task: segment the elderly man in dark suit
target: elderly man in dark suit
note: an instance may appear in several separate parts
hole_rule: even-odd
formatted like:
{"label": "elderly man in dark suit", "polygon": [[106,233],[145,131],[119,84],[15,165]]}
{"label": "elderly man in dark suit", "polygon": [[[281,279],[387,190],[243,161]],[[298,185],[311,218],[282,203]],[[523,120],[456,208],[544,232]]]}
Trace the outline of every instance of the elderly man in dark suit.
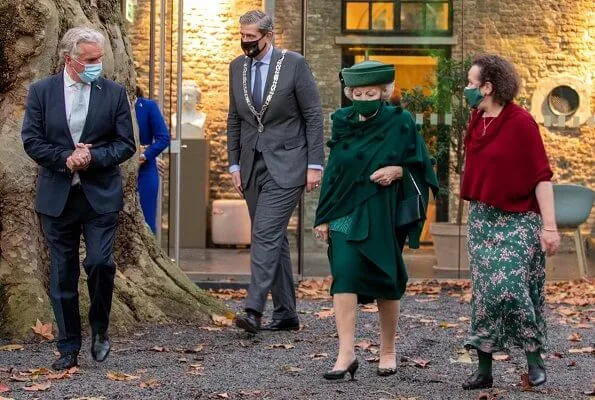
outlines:
{"label": "elderly man in dark suit", "polygon": [[112,254],[119,214],[123,204],[123,191],[119,165],[134,155],[135,145],[129,104],[125,89],[112,81],[101,78],[104,49],[104,37],[100,32],[84,27],[76,27],[66,32],[61,42],[61,56],[66,64],[63,71],[32,84],[29,89],[22,131],[22,138],[25,151],[39,166],[36,201],[36,207],[50,253],[50,295],[59,332],[57,345],[61,357],[51,365],[55,370],[67,369],[77,364],[77,358],[81,345],[81,329],[78,294],[80,234],[84,237],[86,247],[85,268],[90,299],[89,321],[92,333],[91,354],[96,361],[103,361],[110,352],[110,343],[107,335],[116,267]]}
{"label": "elderly man in dark suit", "polygon": [[261,317],[269,290],[272,295],[274,306],[272,322],[262,329],[277,330],[295,330],[299,329],[287,231],[289,219],[305,187],[308,192],[320,184],[324,159],[323,142],[323,119],[319,91],[304,57],[296,53],[276,48],[272,45],[273,35],[273,22],[270,16],[258,10],[246,13],[240,19],[241,44],[244,54],[230,63],[230,99],[228,119],[228,154],[233,183],[237,191],[243,195],[247,202],[252,223],[251,262],[251,281],[245,306],[246,314],[236,318],[236,325],[248,332],[257,333],[261,328]]}

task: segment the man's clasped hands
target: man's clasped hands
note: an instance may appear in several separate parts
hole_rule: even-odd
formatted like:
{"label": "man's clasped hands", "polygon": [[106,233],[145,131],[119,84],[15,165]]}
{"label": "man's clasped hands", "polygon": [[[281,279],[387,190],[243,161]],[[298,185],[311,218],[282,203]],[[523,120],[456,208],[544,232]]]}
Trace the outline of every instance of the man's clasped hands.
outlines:
{"label": "man's clasped hands", "polygon": [[77,143],[75,149],[71,155],[67,158],[66,163],[67,167],[73,172],[87,169],[91,160],[91,154],[89,149],[93,146],[91,144]]}

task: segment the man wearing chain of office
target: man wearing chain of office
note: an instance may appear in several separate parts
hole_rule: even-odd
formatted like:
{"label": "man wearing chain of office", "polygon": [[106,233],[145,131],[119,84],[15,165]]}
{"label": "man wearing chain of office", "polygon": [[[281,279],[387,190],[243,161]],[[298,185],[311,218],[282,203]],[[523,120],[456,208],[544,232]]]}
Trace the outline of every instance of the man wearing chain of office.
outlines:
{"label": "man wearing chain of office", "polygon": [[[252,224],[251,257],[251,279],[245,306],[246,313],[237,317],[236,325],[247,332],[256,333],[260,330],[295,330],[299,328],[287,230],[290,217],[304,189],[311,191],[319,186],[324,162],[323,139],[323,118],[319,92],[308,65],[302,55],[273,46],[273,22],[271,17],[262,11],[254,10],[240,16],[241,46],[245,55],[235,58],[230,65],[230,79],[228,125],[228,157],[234,188],[246,199]],[[271,292],[274,306],[271,323],[261,327],[261,319],[269,291]]]}

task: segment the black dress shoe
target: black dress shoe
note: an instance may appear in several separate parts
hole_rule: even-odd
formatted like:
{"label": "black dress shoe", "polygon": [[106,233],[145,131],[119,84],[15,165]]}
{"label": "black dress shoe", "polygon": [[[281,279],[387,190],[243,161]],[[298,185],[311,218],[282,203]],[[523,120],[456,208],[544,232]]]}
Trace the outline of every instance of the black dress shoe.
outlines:
{"label": "black dress shoe", "polygon": [[462,388],[466,390],[485,389],[493,387],[493,379],[492,375],[486,376],[479,372],[478,370],[462,384]]}
{"label": "black dress shoe", "polygon": [[91,352],[92,356],[95,361],[101,362],[105,360],[109,354],[111,349],[111,345],[107,334],[93,334],[92,341]]}
{"label": "black dress shoe", "polygon": [[396,374],[397,370],[395,366],[395,368],[384,368],[378,367],[377,370],[377,375],[382,376],[388,376]]}
{"label": "black dress shoe", "polygon": [[261,317],[249,312],[245,315],[236,317],[235,323],[237,327],[249,333],[256,334],[261,328]]}
{"label": "black dress shoe", "polygon": [[77,353],[65,353],[60,355],[60,357],[51,365],[52,369],[56,371],[69,369],[78,365],[77,360]]}
{"label": "black dress shoe", "polygon": [[300,329],[299,319],[296,317],[292,318],[286,319],[274,319],[268,324],[262,328],[263,330],[276,331],[296,331]]}
{"label": "black dress shoe", "polygon": [[351,379],[349,380],[355,380],[354,377],[359,365],[357,358],[344,370],[334,370],[328,371],[324,373],[323,377],[328,380],[337,380],[344,379],[346,373],[350,373]]}
{"label": "black dress shoe", "polygon": [[533,365],[529,364],[528,372],[529,378],[529,384],[534,387],[542,384],[546,382],[547,380],[545,367],[538,365]]}

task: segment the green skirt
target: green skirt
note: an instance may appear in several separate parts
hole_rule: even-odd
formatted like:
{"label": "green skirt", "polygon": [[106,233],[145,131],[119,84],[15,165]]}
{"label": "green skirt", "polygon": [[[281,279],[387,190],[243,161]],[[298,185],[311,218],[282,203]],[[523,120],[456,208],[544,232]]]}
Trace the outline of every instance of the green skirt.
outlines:
{"label": "green skirt", "polygon": [[349,236],[345,233],[331,228],[330,232],[328,253],[333,281],[330,290],[331,294],[344,293],[352,293],[357,294],[359,303],[370,303],[377,299],[383,299],[396,300],[402,298],[402,292],[398,287],[397,282],[388,275],[347,240]]}
{"label": "green skirt", "polygon": [[536,351],[545,347],[546,337],[546,323],[544,314],[545,302],[544,288],[545,278],[545,255],[540,246],[541,217],[533,212],[514,213],[501,210],[479,202],[471,202],[468,222],[468,244],[472,289],[470,334],[465,346],[489,353],[506,350],[513,344],[527,351]]}

